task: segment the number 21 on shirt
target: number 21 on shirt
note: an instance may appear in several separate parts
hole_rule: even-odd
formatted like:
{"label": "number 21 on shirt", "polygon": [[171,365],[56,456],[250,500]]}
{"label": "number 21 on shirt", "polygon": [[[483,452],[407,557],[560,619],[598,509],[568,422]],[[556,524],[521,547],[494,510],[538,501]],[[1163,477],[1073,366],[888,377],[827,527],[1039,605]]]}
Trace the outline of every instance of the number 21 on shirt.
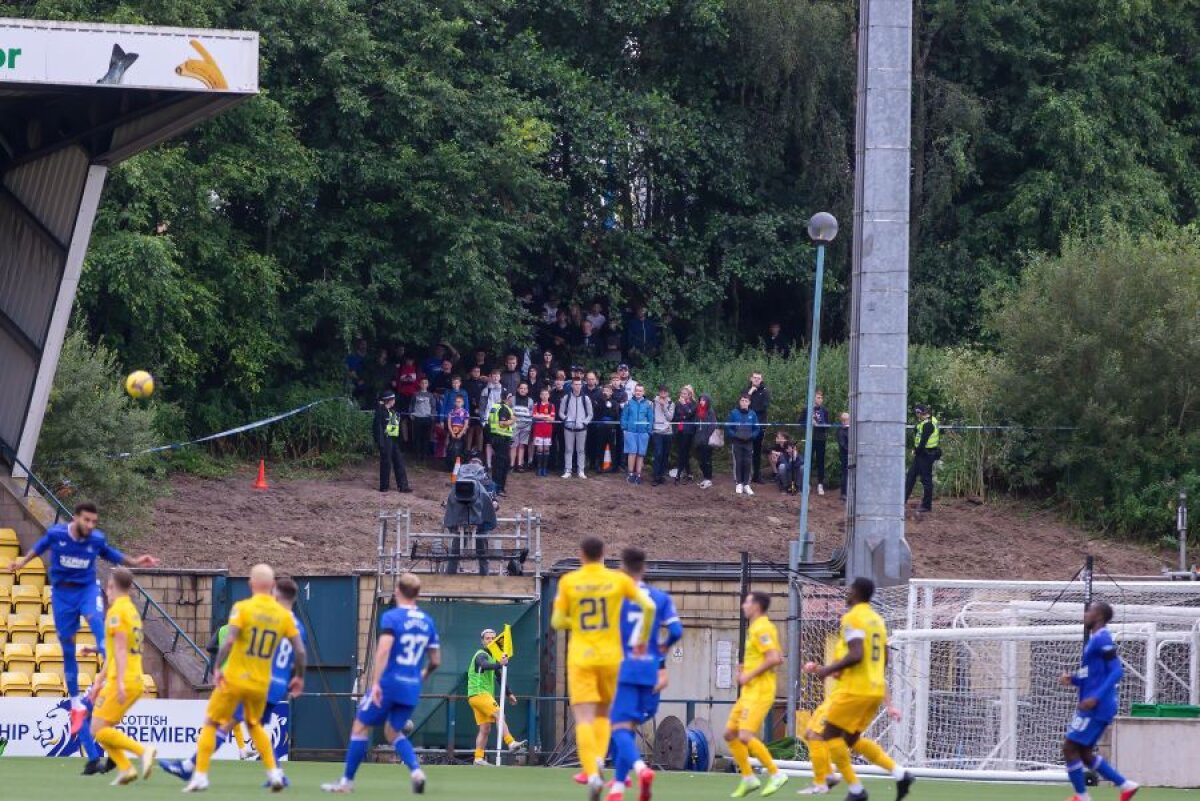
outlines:
{"label": "number 21 on shirt", "polygon": [[591,598],[582,598],[580,602],[580,629],[585,632],[605,630],[609,627],[609,619],[607,605],[608,598],[595,599]]}

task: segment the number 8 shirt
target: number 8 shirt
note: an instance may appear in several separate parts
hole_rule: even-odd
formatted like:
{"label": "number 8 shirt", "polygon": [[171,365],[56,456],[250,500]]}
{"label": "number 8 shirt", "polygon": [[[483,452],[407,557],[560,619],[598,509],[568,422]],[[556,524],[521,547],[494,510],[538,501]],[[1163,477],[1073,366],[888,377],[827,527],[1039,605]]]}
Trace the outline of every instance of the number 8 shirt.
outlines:
{"label": "number 8 shirt", "polygon": [[299,635],[293,614],[268,594],[256,594],[235,604],[230,615],[229,625],[238,629],[236,638],[222,671],[223,684],[213,691],[208,708],[208,717],[218,723],[224,723],[231,719],[238,703],[243,704],[245,720],[261,720],[271,682],[273,664],[279,643]]}

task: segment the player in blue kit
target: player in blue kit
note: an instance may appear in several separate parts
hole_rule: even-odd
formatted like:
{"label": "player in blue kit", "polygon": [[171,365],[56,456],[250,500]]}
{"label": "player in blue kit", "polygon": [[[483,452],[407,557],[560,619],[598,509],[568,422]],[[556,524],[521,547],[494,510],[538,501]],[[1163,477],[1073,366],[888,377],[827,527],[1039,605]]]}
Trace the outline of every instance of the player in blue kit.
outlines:
{"label": "player in blue kit", "polygon": [[[294,674],[295,652],[290,640],[282,639],[276,648],[268,694],[261,721],[265,727],[275,713],[277,706],[287,701],[289,697],[289,686]],[[292,578],[281,577],[276,580],[274,597],[284,608],[290,611],[302,641],[307,645],[306,630],[293,609],[298,595],[298,586]],[[163,771],[177,777],[186,782],[191,780],[195,769],[196,755],[188,759],[159,759],[159,765]],[[219,750],[228,739],[234,726],[240,725],[244,720],[244,709],[239,705],[229,723],[218,730],[215,749]],[[289,783],[285,775],[283,785],[288,787]]]}
{"label": "player in blue kit", "polygon": [[[620,670],[617,689],[610,715],[612,723],[612,741],[615,753],[615,775],[608,796],[609,801],[622,801],[631,769],[639,777],[639,801],[650,801],[654,773],[640,757],[635,740],[635,728],[653,718],[658,709],[661,691],[667,684],[665,657],[668,649],[682,637],[683,629],[672,600],[666,592],[646,585],[643,581],[646,557],[642,549],[628,548],[622,552],[622,568],[650,596],[655,608],[654,619],[649,622],[650,638],[645,654],[639,656],[635,651],[642,627],[646,625],[645,615],[641,607],[627,600],[623,604],[621,627],[624,655]],[[659,638],[660,629],[666,629],[666,639]]]}
{"label": "player in blue kit", "polygon": [[373,680],[369,690],[360,703],[351,734],[343,775],[337,782],[322,784],[320,789],[333,793],[352,793],[354,777],[367,752],[370,729],[385,723],[385,734],[400,759],[410,770],[413,793],[424,793],[426,776],[421,769],[414,749],[404,732],[420,699],[422,682],[441,665],[440,646],[433,620],[415,604],[420,592],[420,580],[415,574],[405,573],[398,577],[395,594],[396,607],[382,615],[379,639],[372,666]]}
{"label": "player in blue kit", "polygon": [[129,567],[155,567],[160,561],[149,554],[131,558],[109,545],[103,532],[96,528],[98,513],[95,505],[86,502],[76,505],[71,523],[52,525],[26,555],[10,564],[10,571],[15,573],[22,569],[33,559],[50,550],[50,557],[47,561],[55,629],[63,650],[64,674],[71,705],[70,734],[77,734],[88,714],[78,688],[78,667],[75,638],[80,626],[80,618],[85,617],[97,643],[97,652],[104,657],[104,614],[103,599],[96,573],[96,559],[101,558],[114,564]]}
{"label": "player in blue kit", "polygon": [[1130,801],[1140,787],[1137,783],[1126,779],[1093,750],[1118,712],[1118,686],[1124,671],[1116,646],[1106,626],[1113,618],[1113,609],[1105,602],[1094,602],[1085,612],[1084,621],[1089,633],[1080,668],[1073,673],[1063,673],[1060,680],[1063,686],[1077,686],[1079,699],[1076,712],[1067,728],[1063,748],[1067,771],[1075,793],[1071,801],[1090,801],[1085,778],[1085,765],[1103,778],[1115,784],[1120,790],[1120,801]]}

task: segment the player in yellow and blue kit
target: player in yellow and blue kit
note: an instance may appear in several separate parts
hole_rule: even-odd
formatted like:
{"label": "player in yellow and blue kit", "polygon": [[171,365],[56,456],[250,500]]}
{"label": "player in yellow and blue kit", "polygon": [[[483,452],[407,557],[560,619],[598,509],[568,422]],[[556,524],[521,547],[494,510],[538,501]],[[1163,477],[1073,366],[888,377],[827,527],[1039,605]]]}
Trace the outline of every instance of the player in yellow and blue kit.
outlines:
{"label": "player in yellow and blue kit", "polygon": [[[295,652],[290,640],[285,639],[279,642],[272,665],[271,680],[261,722],[263,726],[267,725],[276,711],[276,707],[288,701],[291,681],[294,676]],[[302,642],[307,646],[306,631],[293,609],[298,593],[298,588],[293,578],[281,577],[276,580],[274,597],[286,610],[291,611]],[[189,782],[194,772],[197,754],[188,759],[161,759],[159,764],[163,771]],[[214,753],[220,750],[231,734],[245,720],[244,707],[238,706],[230,723],[223,726],[217,731]],[[284,786],[289,784],[285,775]],[[276,751],[277,760],[280,754]]]}
{"label": "player in yellow and blue kit", "polygon": [[[776,669],[783,661],[777,629],[767,616],[770,604],[770,595],[756,591],[746,595],[740,607],[748,622],[744,663],[738,666],[737,679],[740,689],[738,699],[730,713],[724,737],[741,774],[741,780],[730,797],[740,798],[761,787],[763,796],[774,795],[789,778],[779,770],[765,745],[757,735],[761,733],[765,719],[775,701],[777,685]],[[753,774],[749,760],[751,754],[767,769],[769,776],[765,787]]]}
{"label": "player in yellow and blue kit", "polygon": [[1080,668],[1073,673],[1064,673],[1060,680],[1064,686],[1078,687],[1077,710],[1066,731],[1063,752],[1069,778],[1075,791],[1072,801],[1090,801],[1084,774],[1085,765],[1120,788],[1120,801],[1130,801],[1139,789],[1139,785],[1123,776],[1094,750],[1105,730],[1116,716],[1118,709],[1118,687],[1123,674],[1123,666],[1112,636],[1105,626],[1112,620],[1113,610],[1109,604],[1095,601],[1085,612],[1084,620],[1089,632]]}
{"label": "player in yellow and blue kit", "polygon": [[[635,740],[635,728],[652,719],[658,710],[661,691],[667,684],[665,661],[666,651],[682,637],[683,629],[672,600],[666,592],[644,584],[646,555],[641,549],[627,548],[622,553],[622,568],[652,600],[655,610],[648,624],[640,605],[625,600],[621,621],[621,633],[626,652],[620,668],[617,691],[610,714],[613,729],[612,737],[615,753],[615,775],[608,797],[610,801],[621,801],[631,769],[638,777],[640,788],[639,801],[649,801],[655,774],[640,757]],[[636,653],[642,630],[648,627],[650,639],[644,653]],[[665,628],[666,638],[660,639],[659,634]]]}
{"label": "player in yellow and blue kit", "polygon": [[109,545],[103,532],[96,528],[98,517],[96,505],[87,502],[76,505],[71,522],[52,525],[23,558],[13,561],[8,568],[15,574],[33,559],[49,551],[47,563],[55,628],[63,652],[64,676],[71,705],[70,720],[70,734],[77,734],[88,714],[78,689],[78,667],[75,638],[80,626],[80,617],[85,618],[96,640],[102,658],[105,627],[103,602],[96,574],[96,562],[99,557],[119,566],[155,567],[160,561],[149,554],[131,558]]}
{"label": "player in yellow and blue kit", "polygon": [[214,674],[217,686],[209,699],[205,722],[199,736],[195,771],[183,792],[205,791],[209,785],[207,774],[212,755],[216,748],[218,730],[230,725],[239,706],[243,707],[245,722],[266,770],[268,786],[275,792],[284,788],[284,776],[277,764],[269,736],[261,723],[272,679],[272,668],[281,640],[289,640],[294,650],[294,677],[290,680],[288,690],[292,696],[300,695],[306,663],[304,646],[292,612],[276,601],[273,595],[276,584],[274,572],[269,565],[261,564],[252,568],[249,581],[252,597],[235,604],[230,615],[228,636],[215,659],[216,669]]}
{"label": "player in yellow and blue kit", "polygon": [[434,622],[416,603],[420,590],[420,579],[414,574],[404,573],[397,580],[394,607],[381,618],[379,640],[372,665],[373,679],[369,691],[361,701],[352,729],[343,775],[337,782],[322,784],[321,790],[333,793],[351,793],[357,769],[366,756],[371,728],[385,724],[385,735],[400,759],[410,771],[413,793],[424,793],[426,780],[411,742],[404,732],[419,701],[423,682],[441,663],[440,643]]}
{"label": "player in yellow and blue kit", "polygon": [[[624,601],[629,600],[638,606],[645,618],[652,618],[656,610],[653,601],[627,574],[605,568],[603,561],[604,543],[597,537],[587,537],[581,544],[581,567],[564,575],[560,580],[553,606],[551,623],[554,629],[571,631],[567,649],[568,696],[575,722],[578,752],[591,801],[598,801],[604,788],[600,773],[601,760],[607,752],[611,729],[609,710],[616,693],[620,667],[625,650],[621,637],[621,621]],[[636,656],[644,653],[650,632],[646,626],[638,635],[631,649]]]}

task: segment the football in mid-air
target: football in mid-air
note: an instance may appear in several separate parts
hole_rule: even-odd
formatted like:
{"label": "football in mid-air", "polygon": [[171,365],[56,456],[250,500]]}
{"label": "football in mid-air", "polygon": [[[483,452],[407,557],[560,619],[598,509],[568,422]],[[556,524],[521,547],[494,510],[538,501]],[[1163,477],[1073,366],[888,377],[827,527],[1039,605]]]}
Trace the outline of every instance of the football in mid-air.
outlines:
{"label": "football in mid-air", "polygon": [[144,399],[148,398],[153,394],[155,385],[153,376],[149,372],[138,370],[129,374],[125,380],[124,386],[127,393],[132,397],[136,399]]}

